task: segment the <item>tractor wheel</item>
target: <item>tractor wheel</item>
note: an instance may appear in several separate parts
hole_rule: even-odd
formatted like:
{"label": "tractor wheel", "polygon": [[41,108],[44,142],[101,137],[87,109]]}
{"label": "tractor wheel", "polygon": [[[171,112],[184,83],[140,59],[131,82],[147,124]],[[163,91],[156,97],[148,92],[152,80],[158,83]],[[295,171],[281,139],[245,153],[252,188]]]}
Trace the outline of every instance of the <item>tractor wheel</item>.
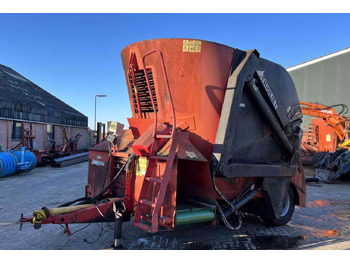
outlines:
{"label": "tractor wheel", "polygon": [[288,191],[288,192],[285,203],[280,215],[280,218],[263,218],[263,220],[267,225],[272,226],[281,226],[286,224],[289,222],[293,215],[295,207],[295,197],[293,189],[290,185]]}

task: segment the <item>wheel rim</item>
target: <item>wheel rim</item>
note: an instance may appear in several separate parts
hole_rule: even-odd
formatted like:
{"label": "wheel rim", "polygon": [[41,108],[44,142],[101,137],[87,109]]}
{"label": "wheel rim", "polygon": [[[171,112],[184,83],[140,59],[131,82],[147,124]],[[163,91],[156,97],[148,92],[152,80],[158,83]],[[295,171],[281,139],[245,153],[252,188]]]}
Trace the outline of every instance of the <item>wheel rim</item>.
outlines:
{"label": "wheel rim", "polygon": [[290,205],[290,196],[287,192],[285,203],[282,210],[280,215],[281,217],[285,216],[288,212]]}

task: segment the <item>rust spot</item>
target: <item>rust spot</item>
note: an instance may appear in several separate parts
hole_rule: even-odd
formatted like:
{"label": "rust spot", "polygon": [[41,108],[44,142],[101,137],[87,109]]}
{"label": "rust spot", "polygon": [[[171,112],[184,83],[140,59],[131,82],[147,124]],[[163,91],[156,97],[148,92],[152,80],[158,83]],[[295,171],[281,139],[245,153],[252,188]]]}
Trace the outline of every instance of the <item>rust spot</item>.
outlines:
{"label": "rust spot", "polygon": [[311,202],[307,205],[310,207],[313,207],[326,206],[330,205],[330,201],[326,200],[316,200]]}

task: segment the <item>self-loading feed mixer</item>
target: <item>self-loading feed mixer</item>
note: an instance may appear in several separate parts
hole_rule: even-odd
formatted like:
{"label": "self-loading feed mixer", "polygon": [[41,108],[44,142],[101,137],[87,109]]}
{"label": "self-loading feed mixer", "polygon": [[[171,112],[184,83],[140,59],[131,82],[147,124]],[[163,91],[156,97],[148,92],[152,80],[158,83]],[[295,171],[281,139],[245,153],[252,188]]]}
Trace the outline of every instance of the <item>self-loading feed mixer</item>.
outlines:
{"label": "self-loading feed mixer", "polygon": [[290,221],[296,204],[305,207],[305,180],[302,168],[299,164],[299,151],[302,135],[300,127],[302,118],[297,94],[292,79],[282,66],[261,58],[256,50],[244,51],[208,41],[180,39],[156,39],[134,43],[124,48],[121,54],[133,117],[128,118],[130,128],[114,139],[108,139],[90,149],[89,175],[86,196],[53,209],[45,208],[35,211],[32,218],[21,220],[32,222],[36,228],[48,223],[65,224],[69,234],[68,224],[107,221],[115,221],[115,246],[120,244],[121,221],[129,221],[133,215],[133,225],[149,232],[154,233],[161,229],[173,229],[178,226],[191,223],[223,221],[230,229],[238,229],[242,221],[241,211],[261,216],[268,224],[281,225]]}

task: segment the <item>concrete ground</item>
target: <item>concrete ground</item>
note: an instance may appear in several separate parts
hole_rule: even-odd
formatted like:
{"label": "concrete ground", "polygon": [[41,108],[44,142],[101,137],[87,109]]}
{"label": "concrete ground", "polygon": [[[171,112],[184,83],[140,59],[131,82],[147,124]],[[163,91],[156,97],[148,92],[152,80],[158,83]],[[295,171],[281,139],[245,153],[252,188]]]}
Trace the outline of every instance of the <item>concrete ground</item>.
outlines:
{"label": "concrete ground", "polygon": [[[126,249],[350,249],[350,182],[337,181],[336,184],[308,184],[307,189],[307,208],[296,208],[293,218],[287,225],[280,227],[268,228],[257,217],[249,216],[244,216],[242,229],[235,231],[231,231],[221,225],[214,227],[201,224],[178,227],[176,231],[169,231],[159,232],[153,235],[131,226],[131,222],[124,223],[123,230],[123,244]],[[29,223],[23,225],[23,229],[19,232],[19,225],[4,226],[2,223],[18,221],[22,212],[25,216],[30,216],[33,211],[44,206],[55,207],[62,203],[84,196],[84,192],[87,181],[88,163],[84,162],[73,166],[56,169],[49,167],[36,168],[28,174],[2,178],[0,182],[0,249],[105,249],[111,247],[113,240],[113,232],[111,224],[107,223],[71,225],[72,236],[63,235],[63,228],[58,225],[43,225],[41,229],[35,230]],[[312,171],[309,170],[308,175],[312,175]]]}

